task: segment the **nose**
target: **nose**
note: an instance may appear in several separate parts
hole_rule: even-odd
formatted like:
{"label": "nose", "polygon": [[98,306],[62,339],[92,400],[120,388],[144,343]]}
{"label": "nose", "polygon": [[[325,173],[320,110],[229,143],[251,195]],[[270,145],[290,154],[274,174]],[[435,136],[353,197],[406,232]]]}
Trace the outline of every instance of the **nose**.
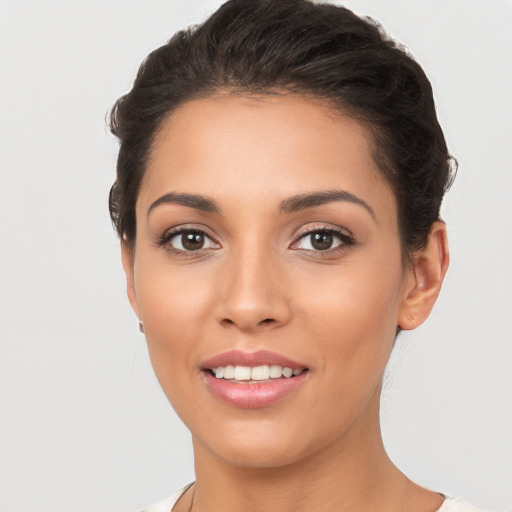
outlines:
{"label": "nose", "polygon": [[289,322],[291,315],[290,301],[287,292],[287,288],[284,276],[273,259],[267,254],[246,254],[240,254],[227,263],[225,270],[220,277],[222,284],[220,288],[221,292],[218,297],[216,316],[218,321],[225,327],[234,327],[242,331],[252,333],[270,330],[284,325]]}

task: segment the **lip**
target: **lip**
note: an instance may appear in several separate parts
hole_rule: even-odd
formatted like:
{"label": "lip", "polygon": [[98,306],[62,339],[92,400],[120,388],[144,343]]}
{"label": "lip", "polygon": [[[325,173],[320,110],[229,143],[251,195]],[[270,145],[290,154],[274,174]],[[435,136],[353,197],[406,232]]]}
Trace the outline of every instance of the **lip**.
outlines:
{"label": "lip", "polygon": [[247,352],[239,350],[232,350],[217,355],[207,360],[200,365],[201,370],[207,370],[222,366],[232,365],[247,366],[277,365],[294,369],[298,369],[307,368],[307,365],[290,359],[274,352],[265,350],[260,350],[253,352]]}
{"label": "lip", "polygon": [[202,373],[204,381],[209,390],[221,401],[230,406],[238,408],[251,409],[267,407],[283,399],[300,388],[305,382],[309,373],[306,371],[297,376],[288,378],[271,379],[267,381],[239,383],[223,379],[218,379],[208,372],[204,371]]}
{"label": "lip", "polygon": [[300,389],[305,383],[309,375],[309,371],[304,371],[295,377],[272,379],[265,381],[239,383],[231,380],[218,379],[208,370],[220,366],[235,365],[246,366],[277,365],[294,369],[306,369],[307,365],[292,360],[279,354],[270,351],[262,350],[254,352],[246,352],[238,350],[233,350],[215,356],[204,362],[201,366],[203,380],[210,392],[223,403],[236,408],[253,409],[267,407],[281,400]]}

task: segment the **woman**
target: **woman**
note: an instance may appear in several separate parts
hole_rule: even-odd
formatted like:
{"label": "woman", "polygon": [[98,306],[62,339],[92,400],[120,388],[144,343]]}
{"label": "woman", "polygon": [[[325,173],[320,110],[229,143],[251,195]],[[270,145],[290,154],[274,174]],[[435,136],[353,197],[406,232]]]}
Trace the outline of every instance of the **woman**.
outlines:
{"label": "woman", "polygon": [[121,142],[116,179],[110,198],[111,215],[120,237],[129,298],[146,338],[153,367],[168,399],[192,433],[197,481],[148,511],[344,511],[469,511],[477,509],[414,484],[393,465],[384,449],[378,422],[382,376],[398,332],[417,328],[428,316],[438,296],[449,261],[446,228],[439,215],[442,198],[452,179],[451,161],[435,112],[430,84],[419,65],[398,45],[386,38],[378,27],[343,8],[297,0],[233,0],[225,4],[201,26],[180,33],[145,59],[132,90],[117,102],[111,114],[111,129]]}

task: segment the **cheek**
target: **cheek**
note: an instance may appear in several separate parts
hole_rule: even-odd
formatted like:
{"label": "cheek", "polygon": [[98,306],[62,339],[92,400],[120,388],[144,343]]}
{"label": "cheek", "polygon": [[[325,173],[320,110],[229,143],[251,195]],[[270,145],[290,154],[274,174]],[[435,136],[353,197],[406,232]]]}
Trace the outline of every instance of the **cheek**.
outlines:
{"label": "cheek", "polygon": [[145,262],[142,253],[135,269],[135,281],[137,297],[151,361],[158,379],[169,398],[184,375],[194,370],[197,359],[196,354],[200,347],[199,341],[206,336],[207,320],[211,315],[212,288],[205,280],[206,276],[202,275],[196,271],[193,275],[182,268],[173,268],[165,263],[165,255],[161,260],[153,258],[149,264]]}
{"label": "cheek", "polygon": [[[401,266],[392,267],[388,263],[384,272],[380,265],[366,265],[361,269],[341,267],[327,279],[310,280],[309,294],[304,294],[303,308],[300,315],[303,323],[299,330],[308,333],[308,338],[320,357],[320,378],[322,382],[322,392],[326,403],[338,404],[327,411],[318,404],[318,410],[312,408],[312,414],[323,418],[323,427],[326,431],[326,437],[335,437],[340,430],[356,421],[372,399],[378,396],[383,374],[391,352],[396,331],[397,313],[400,301]],[[378,411],[378,399],[374,404]]]}
{"label": "cheek", "polygon": [[313,279],[309,279],[307,289],[301,294],[302,300],[300,315],[303,327],[315,339],[324,358],[333,358],[347,369],[357,372],[373,366],[384,369],[392,347],[395,336],[402,292],[401,293],[402,270],[400,259],[396,258],[396,265],[388,262],[384,266],[378,257],[363,264],[341,266]]}
{"label": "cheek", "polygon": [[143,321],[153,332],[175,337],[172,333],[187,332],[197,329],[209,309],[209,305],[211,301],[211,287],[208,280],[209,271],[207,267],[195,267],[170,265],[165,254],[145,254],[142,250],[135,266],[135,282],[137,298]]}

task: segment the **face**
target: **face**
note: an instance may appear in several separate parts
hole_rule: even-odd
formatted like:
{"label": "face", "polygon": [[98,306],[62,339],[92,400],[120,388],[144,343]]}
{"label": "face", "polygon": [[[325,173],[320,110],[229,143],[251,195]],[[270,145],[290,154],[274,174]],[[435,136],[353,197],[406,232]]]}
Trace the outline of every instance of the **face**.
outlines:
{"label": "face", "polygon": [[259,467],[282,466],[325,451],[363,445],[378,431],[378,410],[381,379],[412,282],[411,272],[402,266],[396,201],[373,160],[371,139],[364,126],[311,101],[289,96],[258,98],[223,97],[195,100],[180,107],[166,121],[155,143],[136,206],[137,236],[133,252],[123,247],[130,300],[144,327],[152,363],[165,394],[192,433],[196,446],[231,464]]}

